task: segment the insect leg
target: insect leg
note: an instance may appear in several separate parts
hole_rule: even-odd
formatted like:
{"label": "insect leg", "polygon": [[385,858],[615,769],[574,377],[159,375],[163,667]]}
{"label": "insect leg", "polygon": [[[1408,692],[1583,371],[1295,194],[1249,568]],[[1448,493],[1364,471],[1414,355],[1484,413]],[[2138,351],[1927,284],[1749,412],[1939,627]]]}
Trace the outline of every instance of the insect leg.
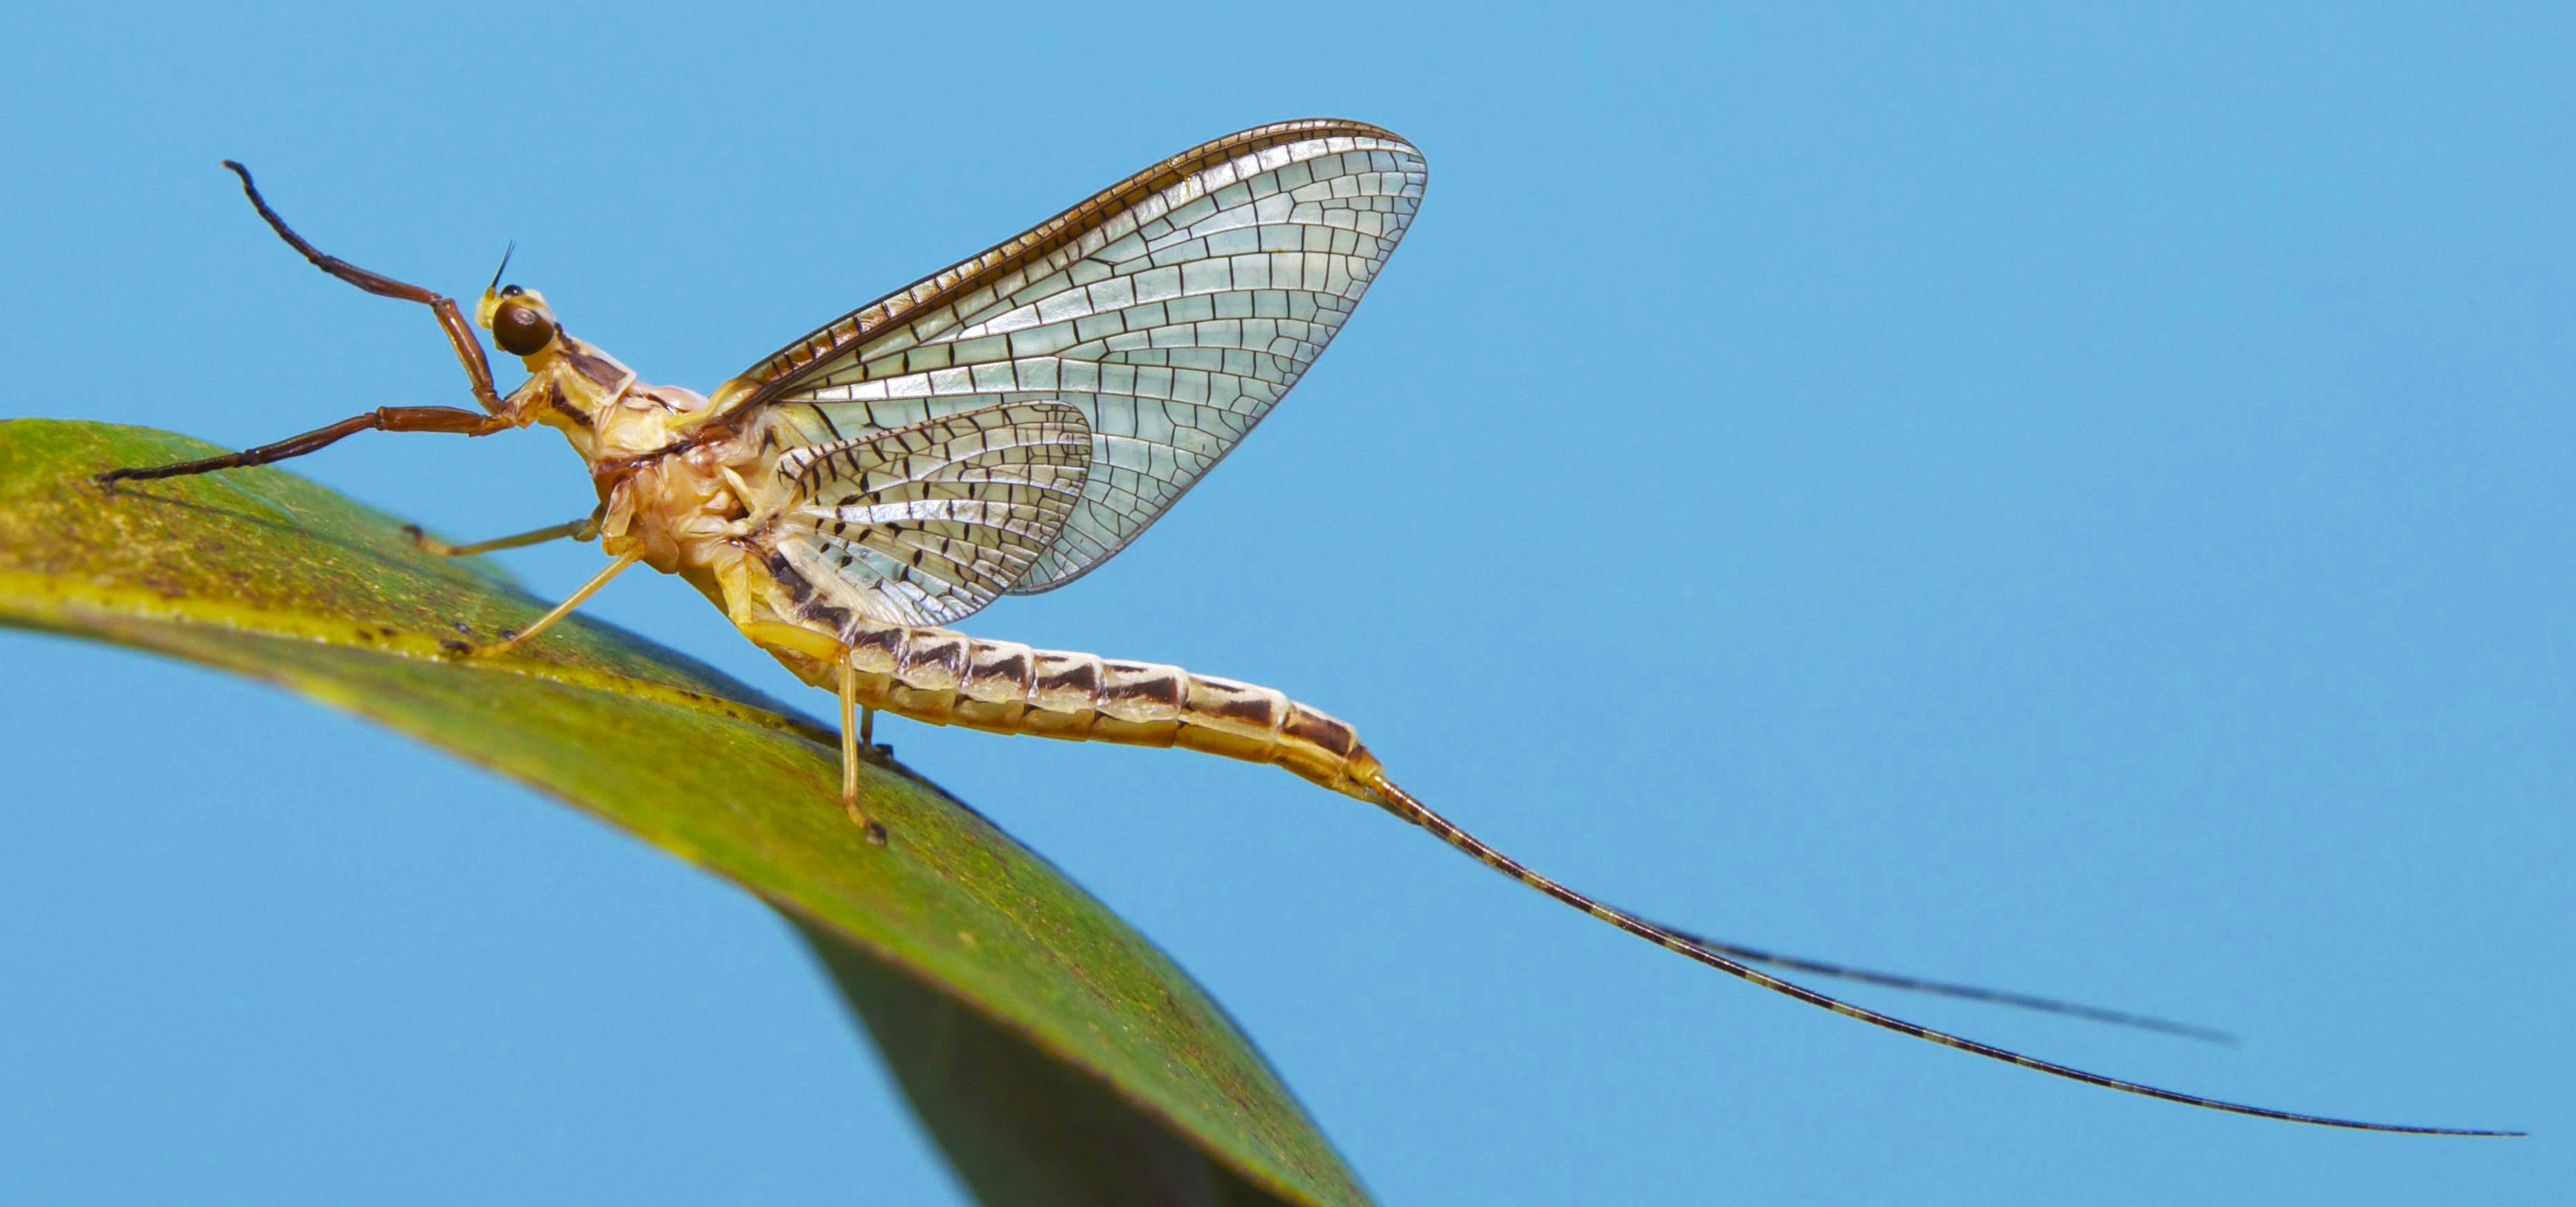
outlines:
{"label": "insect leg", "polygon": [[[854,714],[857,710],[857,670],[852,659],[845,653],[839,660],[839,691],[841,728],[842,802],[852,822],[862,828],[868,841],[876,845],[883,845],[886,839],[884,826],[868,817],[859,805],[857,772],[861,746],[865,740],[863,728],[869,722],[855,719]],[[871,721],[874,709],[867,709],[867,716]]]}
{"label": "insect leg", "polygon": [[230,454],[161,466],[116,468],[93,476],[92,482],[105,488],[118,481],[168,478],[267,464],[310,453],[360,431],[440,432],[480,436],[515,426],[508,416],[479,414],[459,408],[438,406],[382,407],[281,441]]}
{"label": "insect leg", "polygon": [[487,412],[499,412],[502,408],[482,346],[454,300],[430,290],[369,271],[319,251],[292,230],[265,201],[244,165],[228,159],[222,164],[239,176],[246,195],[269,226],[312,264],[340,280],[377,295],[430,305],[470,380],[474,396]]}
{"label": "insect leg", "polygon": [[406,524],[404,530],[418,547],[428,552],[445,556],[461,556],[531,545],[566,537],[579,541],[587,541],[597,537],[601,515],[595,510],[590,516],[514,535],[465,544],[451,544],[430,538],[417,524]]}
{"label": "insect leg", "polygon": [[472,657],[492,656],[503,653],[530,639],[573,611],[576,607],[641,558],[644,551],[638,548],[621,555],[572,594],[527,628],[495,644],[466,649],[461,656]]}

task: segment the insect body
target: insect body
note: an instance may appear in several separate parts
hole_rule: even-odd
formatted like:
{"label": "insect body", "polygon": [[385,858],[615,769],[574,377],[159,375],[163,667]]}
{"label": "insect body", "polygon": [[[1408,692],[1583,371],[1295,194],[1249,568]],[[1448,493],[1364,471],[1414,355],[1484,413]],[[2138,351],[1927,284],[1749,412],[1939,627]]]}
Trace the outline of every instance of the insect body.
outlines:
{"label": "insect body", "polygon": [[1791,997],[1888,1029],[2090,1084],[2236,1113],[2369,1130],[2512,1135],[2354,1122],[2205,1099],[2039,1061],[1847,1004],[1747,966],[1767,962],[2179,1030],[2153,1020],[1786,959],[1665,928],[1571,890],[1486,846],[1397,786],[1348,725],[1266,688],[1159,666],[973,638],[947,628],[1005,594],[1053,590],[1112,557],[1225,455],[1295,383],[1340,328],[1415,216],[1426,178],[1420,153],[1388,131],[1351,121],[1299,121],[1240,131],[1159,163],[1004,243],[814,330],[708,394],[643,383],[619,361],[567,332],[538,293],[492,280],[473,317],[530,375],[505,397],[495,389],[473,328],[452,300],[321,254],[284,224],[234,163],[248,195],[275,231],[321,269],[369,291],[432,306],[483,408],[387,407],[275,444],[191,463],[106,471],[101,484],[268,464],[368,429],[484,434],[541,423],[561,431],[589,466],[601,503],[589,517],[447,552],[505,547],[558,537],[597,538],[613,561],[550,614],[482,655],[525,642],[637,562],[686,578],[802,680],[837,692],[842,706],[844,807],[882,843],[883,830],[858,812],[855,776],[875,711],[1005,733],[1181,747],[1282,766],[1314,782],[1378,806],[1532,888],[1668,949]]}

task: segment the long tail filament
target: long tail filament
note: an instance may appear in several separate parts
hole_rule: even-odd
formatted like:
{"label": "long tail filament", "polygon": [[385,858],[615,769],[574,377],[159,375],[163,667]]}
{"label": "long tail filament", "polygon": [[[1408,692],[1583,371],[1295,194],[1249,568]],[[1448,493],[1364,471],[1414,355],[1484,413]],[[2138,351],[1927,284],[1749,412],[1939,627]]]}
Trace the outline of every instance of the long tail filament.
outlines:
{"label": "long tail filament", "polygon": [[1726,973],[1806,1003],[1901,1034],[2082,1083],[2187,1105],[2263,1118],[2341,1128],[2391,1133],[2467,1136],[2523,1136],[2524,1132],[2375,1123],[2270,1109],[2178,1092],[2076,1069],[1925,1027],[1839,1000],[1748,966],[1688,936],[1596,901],[1511,859],[1434,811],[1373,768],[1364,781],[1388,811],[1433,833],[1446,843],[1519,882],[1634,935]]}

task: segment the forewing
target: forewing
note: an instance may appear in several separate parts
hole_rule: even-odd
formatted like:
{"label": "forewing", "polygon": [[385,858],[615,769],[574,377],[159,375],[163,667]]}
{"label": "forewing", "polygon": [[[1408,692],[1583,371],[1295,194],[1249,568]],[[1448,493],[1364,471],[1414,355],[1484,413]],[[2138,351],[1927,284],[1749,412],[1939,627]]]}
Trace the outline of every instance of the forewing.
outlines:
{"label": "forewing", "polygon": [[777,472],[791,485],[792,499],[777,520],[778,547],[801,574],[865,613],[906,624],[948,625],[980,609],[1018,581],[1059,536],[1083,489],[1093,444],[1087,423],[1076,409],[1049,401],[988,406],[842,441],[794,448],[781,456]]}
{"label": "forewing", "polygon": [[1012,240],[842,318],[778,352],[743,377],[748,405],[772,407],[784,438],[819,442],[1006,402],[1057,401],[1080,410],[1092,429],[1091,474],[1059,537],[1009,589],[1022,594],[1050,589],[1085,573],[1128,543],[1229,451],[1285,395],[1342,326],[1419,209],[1427,173],[1419,152],[1389,132],[1357,122],[1303,121],[1260,127],[1210,142],[1135,175]]}

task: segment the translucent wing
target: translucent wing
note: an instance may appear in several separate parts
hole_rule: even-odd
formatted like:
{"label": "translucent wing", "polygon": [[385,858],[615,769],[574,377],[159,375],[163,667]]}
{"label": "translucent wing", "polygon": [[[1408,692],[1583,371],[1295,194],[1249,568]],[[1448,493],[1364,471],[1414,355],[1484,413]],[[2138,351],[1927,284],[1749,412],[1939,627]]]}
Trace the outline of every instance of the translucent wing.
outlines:
{"label": "translucent wing", "polygon": [[1351,121],[1313,120],[1269,125],[1215,140],[1139,173],[1013,239],[831,323],[777,352],[726,388],[745,407],[769,407],[785,440],[818,443],[1005,402],[1056,401],[1080,410],[1092,429],[1091,474],[1060,535],[1009,589],[1040,592],[1074,579],[1121,549],[1230,450],[1287,393],[1346,320],[1418,210],[1427,174],[1419,152],[1387,131]]}
{"label": "translucent wing", "polygon": [[800,573],[842,605],[876,618],[914,625],[947,625],[980,609],[1009,588],[1055,540],[1082,493],[1092,447],[1091,433],[1080,411],[1050,402],[991,406],[833,443],[797,447],[780,456],[777,469],[794,494],[777,519],[778,549]]}

